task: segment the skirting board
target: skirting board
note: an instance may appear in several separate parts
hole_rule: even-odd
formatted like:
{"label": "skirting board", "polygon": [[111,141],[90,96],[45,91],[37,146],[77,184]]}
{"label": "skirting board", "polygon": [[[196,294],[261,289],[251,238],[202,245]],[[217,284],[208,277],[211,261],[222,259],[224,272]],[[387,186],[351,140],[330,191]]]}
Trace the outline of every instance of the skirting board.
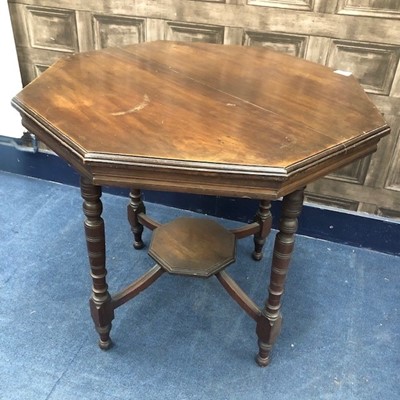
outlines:
{"label": "skirting board", "polygon": [[[400,222],[380,217],[337,209],[305,204],[299,223],[299,234],[358,247],[366,248],[384,253],[400,255]],[[22,151],[4,140],[0,145],[0,170],[75,186],[79,185],[79,176],[68,164],[58,157],[51,153]],[[184,194],[149,191],[144,191],[145,201],[161,204],[182,209],[189,209],[196,212],[222,218],[246,222],[251,221],[257,209],[257,201],[253,200]],[[280,201],[274,201],[272,207],[272,213],[275,218],[273,227],[277,229],[279,218]],[[128,189],[104,188],[104,191],[119,195],[128,196]]]}

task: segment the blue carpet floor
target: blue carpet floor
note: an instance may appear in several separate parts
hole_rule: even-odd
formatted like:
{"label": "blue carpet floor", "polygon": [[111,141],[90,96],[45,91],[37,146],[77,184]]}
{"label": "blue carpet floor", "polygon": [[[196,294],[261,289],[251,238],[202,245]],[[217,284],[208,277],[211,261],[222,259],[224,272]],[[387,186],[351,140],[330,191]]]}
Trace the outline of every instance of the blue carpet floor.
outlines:
{"label": "blue carpet floor", "polygon": [[[87,258],[82,226],[81,199],[77,188],[0,172],[0,400],[56,400],[199,399],[375,399],[394,400],[400,398],[400,258],[371,251],[298,236],[286,288],[283,307],[284,327],[273,352],[271,365],[260,369],[253,360],[257,350],[255,323],[233,301],[214,277],[206,280],[164,275],[146,291],[117,310],[112,332],[114,347],[106,352],[99,350],[88,307],[90,288]],[[154,264],[145,251],[134,251],[131,246],[132,236],[125,216],[127,199],[104,193],[103,198],[106,226],[109,288],[113,293],[131,282]],[[227,270],[260,306],[265,300],[272,238],[266,246],[264,262],[258,263],[251,260],[252,238],[238,241],[238,261]],[[148,214],[162,221],[192,213],[147,203]],[[219,220],[222,225],[235,226],[234,222]],[[149,231],[144,236],[148,243]]]}

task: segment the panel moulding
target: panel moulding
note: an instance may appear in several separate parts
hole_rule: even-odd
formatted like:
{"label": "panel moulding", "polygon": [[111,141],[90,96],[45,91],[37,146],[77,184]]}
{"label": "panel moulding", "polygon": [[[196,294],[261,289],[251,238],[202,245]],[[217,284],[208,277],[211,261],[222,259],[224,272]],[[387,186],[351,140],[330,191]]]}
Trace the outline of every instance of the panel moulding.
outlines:
{"label": "panel moulding", "polygon": [[247,3],[249,5],[260,6],[280,8],[283,8],[296,10],[311,11],[314,9],[314,0],[248,0]]}
{"label": "panel moulding", "polygon": [[167,22],[167,28],[166,39],[171,40],[197,42],[205,42],[219,44],[223,44],[224,36],[224,26],[205,25],[188,23],[174,22]]}
{"label": "panel moulding", "polygon": [[308,36],[300,35],[296,35],[280,33],[273,33],[257,32],[245,31],[243,39],[243,45],[252,46],[268,47],[278,51],[284,52],[284,53],[299,57],[304,58],[308,42]]}
{"label": "panel moulding", "polygon": [[338,14],[346,15],[365,16],[385,18],[400,18],[400,2],[391,0],[381,0],[377,5],[377,1],[365,0],[339,0],[337,10]]}
{"label": "panel moulding", "polygon": [[378,208],[377,209],[376,214],[379,216],[396,220],[399,220],[400,222],[400,212],[395,210],[380,207]]}
{"label": "panel moulding", "polygon": [[71,10],[63,10],[59,9],[27,6],[26,8],[27,26],[31,47],[34,48],[49,50],[55,50],[65,52],[73,52],[78,51],[77,30],[75,12]]}
{"label": "panel moulding", "polygon": [[383,95],[389,95],[393,82],[399,60],[400,52],[400,47],[396,46],[371,43],[337,40],[332,40],[327,59],[327,65],[333,68],[348,71],[353,73],[367,93]]}
{"label": "panel moulding", "polygon": [[384,187],[389,190],[400,191],[400,155],[399,157],[400,151],[400,135],[397,139],[397,143],[394,150],[389,164],[390,166],[389,170]]}
{"label": "panel moulding", "polygon": [[334,173],[328,175],[326,178],[350,183],[359,185],[363,185],[365,181],[366,176],[368,172],[368,169],[370,164],[371,156],[368,156],[356,161],[340,169]]}
{"label": "panel moulding", "polygon": [[50,65],[40,64],[35,64],[33,65],[34,69],[34,73],[36,77],[37,77],[43,73]]}
{"label": "panel moulding", "polygon": [[312,204],[316,204],[339,208],[348,210],[353,211],[357,211],[359,203],[357,201],[341,198],[336,198],[319,194],[305,192],[305,203]]}
{"label": "panel moulding", "polygon": [[220,3],[226,3],[226,1],[224,0],[193,0],[191,1],[205,2]]}
{"label": "panel moulding", "polygon": [[115,46],[120,46],[140,43],[145,41],[145,20],[142,18],[135,18],[124,16],[96,14],[93,17],[93,31],[95,48],[98,49]]}

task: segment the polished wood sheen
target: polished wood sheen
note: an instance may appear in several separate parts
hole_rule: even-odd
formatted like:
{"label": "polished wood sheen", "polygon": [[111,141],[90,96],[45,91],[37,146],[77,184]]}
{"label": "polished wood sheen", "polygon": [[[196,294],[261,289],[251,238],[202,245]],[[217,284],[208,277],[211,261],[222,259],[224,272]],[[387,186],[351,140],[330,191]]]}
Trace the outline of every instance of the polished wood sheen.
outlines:
{"label": "polished wood sheen", "polygon": [[215,222],[211,220],[203,218],[188,218],[181,217],[167,223],[155,230],[149,250],[149,255],[168,272],[175,274],[203,277],[209,277],[220,271],[235,261],[236,243],[235,234],[225,229]]}
{"label": "polished wood sheen", "polygon": [[14,98],[13,104],[23,112],[23,123],[32,131],[45,132],[42,140],[64,157],[81,172],[92,177],[94,183],[120,185],[142,188],[256,197],[268,199],[277,198],[294,190],[300,183],[304,185],[354,160],[375,151],[378,139],[389,132],[389,128],[376,108],[370,101],[354,77],[341,75],[328,68],[266,49],[213,45],[198,43],[192,44],[160,41],[69,56],[52,66]]}
{"label": "polished wood sheen", "polygon": [[83,207],[84,213],[86,218],[84,223],[88,254],[91,269],[92,285],[92,295],[90,301],[91,314],[100,337],[99,346],[103,349],[110,348],[111,342],[109,334],[111,329],[111,322],[114,318],[113,310],[110,306],[111,299],[106,281],[107,271],[105,265],[105,237],[104,222],[101,216],[102,211],[101,192],[101,188],[93,185],[84,178],[81,178],[81,193],[84,200]]}
{"label": "polished wood sheen", "polygon": [[[144,44],[113,48],[68,56],[58,62],[20,92],[11,102],[21,113],[23,125],[73,166],[82,175],[81,188],[84,201],[85,229],[93,285],[90,303],[92,317],[100,337],[100,347],[105,350],[111,346],[110,331],[115,309],[137,296],[166,272],[174,274],[208,277],[215,275],[229,294],[256,323],[259,349],[256,361],[261,367],[269,364],[272,347],[280,332],[282,319],[281,303],[303,201],[305,185],[375,151],[379,140],[391,130],[384,119],[368,98],[355,78],[338,71],[263,48],[159,41]],[[101,197],[101,185],[122,186],[132,188],[127,209],[136,249],[144,248],[142,234],[144,226],[154,232],[148,253],[157,261],[155,266],[118,293],[110,294],[106,280],[105,239]],[[207,219],[181,218],[162,225],[146,214],[140,189],[149,189],[252,198],[261,200],[253,223],[229,230]],[[273,251],[268,297],[265,306],[259,307],[226,272],[227,267],[235,261],[235,241],[254,234],[253,259],[260,261],[263,256],[263,246],[271,230],[270,201],[283,197],[279,228]]]}

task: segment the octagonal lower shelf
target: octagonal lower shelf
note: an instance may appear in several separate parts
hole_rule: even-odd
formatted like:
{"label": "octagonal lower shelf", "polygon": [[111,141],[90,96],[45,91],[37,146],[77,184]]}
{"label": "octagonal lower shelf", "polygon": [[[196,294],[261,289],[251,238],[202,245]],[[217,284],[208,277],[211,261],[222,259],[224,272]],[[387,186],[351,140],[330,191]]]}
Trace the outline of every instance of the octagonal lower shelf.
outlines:
{"label": "octagonal lower shelf", "polygon": [[234,234],[212,220],[201,218],[192,218],[182,217],[174,220],[159,227],[154,230],[151,243],[149,249],[149,255],[163,268],[170,273],[175,274],[204,277],[208,277],[220,271],[235,261],[236,242]]}

